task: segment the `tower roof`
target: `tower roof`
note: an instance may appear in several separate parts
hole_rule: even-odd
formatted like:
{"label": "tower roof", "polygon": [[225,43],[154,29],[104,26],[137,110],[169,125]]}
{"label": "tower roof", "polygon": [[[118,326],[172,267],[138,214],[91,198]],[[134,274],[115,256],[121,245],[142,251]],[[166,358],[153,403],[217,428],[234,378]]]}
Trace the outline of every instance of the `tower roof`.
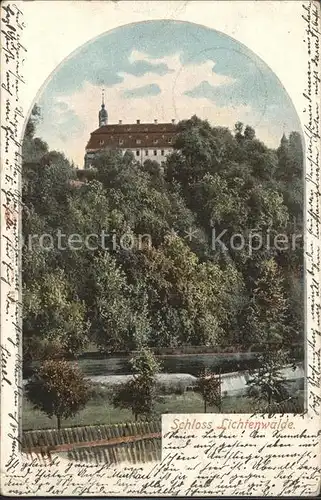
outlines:
{"label": "tower roof", "polygon": [[107,111],[105,107],[105,92],[103,88],[102,90],[102,99],[101,108],[99,112],[99,127],[106,126],[108,122],[108,115]]}
{"label": "tower roof", "polygon": [[107,110],[105,108],[105,104],[102,104],[101,106],[101,110],[99,112],[99,117],[107,117],[108,115]]}
{"label": "tower roof", "polygon": [[284,132],[281,139],[281,144],[286,144],[288,143],[288,139],[285,134]]}

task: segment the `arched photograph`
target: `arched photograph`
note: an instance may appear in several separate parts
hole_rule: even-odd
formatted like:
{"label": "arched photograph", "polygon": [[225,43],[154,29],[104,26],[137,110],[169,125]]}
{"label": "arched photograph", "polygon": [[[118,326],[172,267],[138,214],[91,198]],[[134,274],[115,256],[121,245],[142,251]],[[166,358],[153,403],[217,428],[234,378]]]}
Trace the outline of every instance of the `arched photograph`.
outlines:
{"label": "arched photograph", "polygon": [[198,24],[169,19],[128,23],[106,32],[78,48],[58,65],[35,97],[22,143],[22,185],[23,407],[22,411],[23,449],[30,452],[44,448],[75,460],[143,461],[160,458],[161,415],[170,413],[279,414],[304,412],[304,279],[303,264],[304,184],[303,138],[299,116],[285,88],[270,67],[245,45],[223,33]]}

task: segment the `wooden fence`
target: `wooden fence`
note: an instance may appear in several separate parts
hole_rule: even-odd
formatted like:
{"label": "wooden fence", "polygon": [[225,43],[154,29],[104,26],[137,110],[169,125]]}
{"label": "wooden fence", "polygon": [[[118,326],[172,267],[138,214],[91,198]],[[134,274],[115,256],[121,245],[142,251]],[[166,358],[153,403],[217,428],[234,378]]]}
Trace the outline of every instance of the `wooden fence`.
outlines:
{"label": "wooden fence", "polygon": [[134,463],[153,461],[161,460],[161,437],[156,438],[139,440],[132,442],[121,443],[113,446],[99,446],[83,448],[75,448],[59,455],[68,459],[79,462],[104,463],[109,463],[116,464],[124,461]]}
{"label": "wooden fence", "polygon": [[135,463],[140,461],[159,460],[161,451],[161,424],[159,420],[145,422],[125,423],[113,425],[105,425],[67,428],[59,430],[53,429],[47,430],[27,431],[23,432],[22,441],[22,451],[30,455],[34,454],[39,457],[50,457],[52,453],[58,453],[66,458],[81,461],[90,461],[116,463],[126,460]]}

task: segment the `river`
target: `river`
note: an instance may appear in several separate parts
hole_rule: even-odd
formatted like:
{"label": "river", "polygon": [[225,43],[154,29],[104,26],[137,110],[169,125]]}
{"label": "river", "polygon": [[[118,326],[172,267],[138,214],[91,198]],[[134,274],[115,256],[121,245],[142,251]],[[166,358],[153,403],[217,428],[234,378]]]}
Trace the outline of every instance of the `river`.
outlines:
{"label": "river", "polygon": [[[184,355],[167,355],[157,356],[158,361],[160,361],[162,366],[162,372],[167,373],[187,373],[197,377],[206,367],[214,372],[221,370],[222,373],[241,371],[251,368],[257,365],[256,358],[256,353],[219,353]],[[126,375],[131,373],[130,364],[130,357],[124,357],[88,358],[80,358],[77,362],[84,373],[88,376],[121,375]]]}

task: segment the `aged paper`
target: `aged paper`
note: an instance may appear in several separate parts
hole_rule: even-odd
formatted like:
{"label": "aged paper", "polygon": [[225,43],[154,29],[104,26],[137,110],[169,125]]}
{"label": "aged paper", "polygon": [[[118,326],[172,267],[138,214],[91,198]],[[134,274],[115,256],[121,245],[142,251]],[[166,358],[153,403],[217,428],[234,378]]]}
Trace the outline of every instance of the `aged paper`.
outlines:
{"label": "aged paper", "polygon": [[320,171],[320,4],[313,1],[176,1],[44,2],[2,2],[1,13],[1,492],[5,495],[92,496],[314,496],[320,493],[321,422]]}

